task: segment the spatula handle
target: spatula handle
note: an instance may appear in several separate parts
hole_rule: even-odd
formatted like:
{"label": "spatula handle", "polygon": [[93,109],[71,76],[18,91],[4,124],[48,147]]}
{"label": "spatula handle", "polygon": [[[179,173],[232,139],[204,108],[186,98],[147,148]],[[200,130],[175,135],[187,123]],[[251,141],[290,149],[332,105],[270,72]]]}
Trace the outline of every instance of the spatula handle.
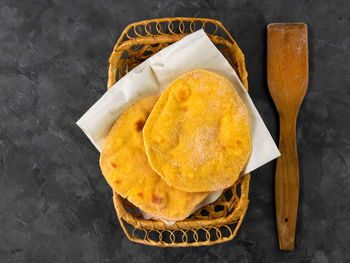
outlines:
{"label": "spatula handle", "polygon": [[297,150],[296,139],[296,117],[291,119],[280,117],[280,132],[279,149],[282,155],[277,159],[277,163],[275,177],[275,194],[276,216],[279,240],[279,245],[281,250],[293,250],[294,248],[295,233],[297,216],[299,192],[299,174]]}

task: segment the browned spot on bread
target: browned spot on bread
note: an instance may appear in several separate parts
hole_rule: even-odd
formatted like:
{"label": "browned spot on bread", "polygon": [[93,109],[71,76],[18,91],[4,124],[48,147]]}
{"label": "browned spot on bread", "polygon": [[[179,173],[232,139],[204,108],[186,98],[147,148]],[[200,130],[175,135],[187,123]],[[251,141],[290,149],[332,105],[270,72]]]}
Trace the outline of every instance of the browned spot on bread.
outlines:
{"label": "browned spot on bread", "polygon": [[163,198],[156,195],[152,195],[152,197],[151,201],[156,204],[162,204],[164,202]]}
{"label": "browned spot on bread", "polygon": [[186,100],[188,96],[186,91],[182,90],[181,90],[177,93],[177,97],[179,101],[184,101]]}
{"label": "browned spot on bread", "polygon": [[182,108],[182,110],[183,112],[187,112],[188,108],[188,106],[187,108],[186,106]]}
{"label": "browned spot on bread", "polygon": [[118,167],[117,166],[115,163],[111,162],[112,167],[114,168]]}
{"label": "browned spot on bread", "polygon": [[242,143],[240,140],[236,140],[236,144],[239,145]]}
{"label": "browned spot on bread", "polygon": [[137,121],[135,124],[137,132],[138,131],[142,131],[143,128],[145,124],[146,123],[142,120]]}
{"label": "browned spot on bread", "polygon": [[181,86],[175,91],[175,93],[176,99],[181,102],[185,101],[189,98],[190,94],[191,93],[189,88],[185,85]]}
{"label": "browned spot on bread", "polygon": [[141,198],[145,197],[143,196],[145,195],[141,192],[137,193],[137,195]]}
{"label": "browned spot on bread", "polygon": [[115,179],[115,184],[120,184],[121,182],[121,181],[117,179],[116,181]]}

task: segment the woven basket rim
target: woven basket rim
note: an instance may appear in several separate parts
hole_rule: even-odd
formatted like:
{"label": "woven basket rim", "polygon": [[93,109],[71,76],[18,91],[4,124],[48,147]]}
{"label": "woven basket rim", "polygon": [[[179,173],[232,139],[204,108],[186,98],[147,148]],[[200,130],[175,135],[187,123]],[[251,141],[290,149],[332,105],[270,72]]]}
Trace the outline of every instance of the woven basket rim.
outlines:
{"label": "woven basket rim", "polygon": [[[182,17],[172,17],[168,18],[164,17],[165,18],[160,18],[144,20],[134,22],[128,25],[123,31],[121,35],[122,36],[126,34],[132,27],[135,27],[139,25],[143,25],[153,23],[169,22],[170,20],[171,22],[178,21],[186,21],[190,22],[199,21],[211,22],[216,25],[221,27],[224,31],[231,42],[236,43],[235,41],[230,34],[222,24],[221,22],[215,19],[205,18]],[[119,45],[122,41],[124,39],[120,37],[117,42],[115,46]]]}
{"label": "woven basket rim", "polygon": [[[145,37],[142,39],[136,38],[129,38],[129,40],[124,40],[129,30],[134,29],[138,26],[144,26],[151,23],[156,23],[167,22],[171,23],[175,21],[185,21],[189,22],[194,21],[203,21],[203,23],[212,23],[221,29],[222,29],[228,39],[228,40],[220,36],[209,34],[208,35],[210,39],[226,45],[231,41],[232,49],[239,54],[236,55],[241,58],[239,62],[238,72],[237,73],[244,87],[248,90],[248,74],[246,70],[245,63],[245,58],[243,53],[238,45],[231,35],[223,25],[220,21],[214,19],[202,18],[178,17],[173,17],[171,18],[166,18],[152,19],[135,22],[127,26],[123,31],[117,42],[114,47],[109,59],[110,67],[109,65],[108,75],[107,90],[114,85],[116,81],[116,70],[115,65],[116,61],[120,59],[123,52],[132,46],[136,44],[141,44]],[[174,42],[179,40],[189,34],[174,34],[155,35],[151,35],[150,37],[145,36],[154,43],[165,41],[168,38],[172,38]]]}

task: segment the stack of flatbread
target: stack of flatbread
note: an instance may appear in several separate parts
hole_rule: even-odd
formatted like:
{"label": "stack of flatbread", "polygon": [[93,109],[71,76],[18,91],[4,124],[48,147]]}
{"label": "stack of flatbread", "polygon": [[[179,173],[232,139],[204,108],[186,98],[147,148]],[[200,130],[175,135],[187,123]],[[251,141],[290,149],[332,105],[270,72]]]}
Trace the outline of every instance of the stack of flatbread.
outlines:
{"label": "stack of flatbread", "polygon": [[127,109],[115,122],[111,128],[105,142],[100,159],[101,170],[107,181],[114,191],[131,202],[141,210],[146,218],[153,217],[168,223],[183,220],[196,210],[218,198],[223,190],[231,186],[236,182],[248,159],[251,151],[251,146],[248,119],[248,112],[245,105],[229,80],[215,73],[203,70],[197,70],[185,74],[174,81],[160,96],[148,97],[139,100]]}

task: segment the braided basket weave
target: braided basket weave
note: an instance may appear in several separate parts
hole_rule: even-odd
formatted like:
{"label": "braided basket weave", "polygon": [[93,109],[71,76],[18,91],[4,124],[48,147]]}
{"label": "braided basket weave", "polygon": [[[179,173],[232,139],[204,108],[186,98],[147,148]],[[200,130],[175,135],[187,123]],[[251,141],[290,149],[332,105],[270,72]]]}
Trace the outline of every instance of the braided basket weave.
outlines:
{"label": "braided basket weave", "polygon": [[[132,241],[148,245],[163,247],[180,247],[210,245],[225,242],[234,238],[244,218],[249,202],[248,198],[250,175],[248,174],[239,179],[233,186],[225,190],[217,201],[198,210],[188,218],[173,225],[167,225],[161,221],[144,219],[137,208],[114,191],[113,198],[114,204],[120,224],[128,238]],[[139,64],[160,50],[201,28],[205,30],[211,40],[222,53],[237,73],[245,88],[248,89],[247,75],[245,64],[244,55],[232,37],[219,21],[199,18],[163,18],[138,22],[127,26],[116,44],[109,60],[110,64],[108,74],[108,89],[122,77]]]}

